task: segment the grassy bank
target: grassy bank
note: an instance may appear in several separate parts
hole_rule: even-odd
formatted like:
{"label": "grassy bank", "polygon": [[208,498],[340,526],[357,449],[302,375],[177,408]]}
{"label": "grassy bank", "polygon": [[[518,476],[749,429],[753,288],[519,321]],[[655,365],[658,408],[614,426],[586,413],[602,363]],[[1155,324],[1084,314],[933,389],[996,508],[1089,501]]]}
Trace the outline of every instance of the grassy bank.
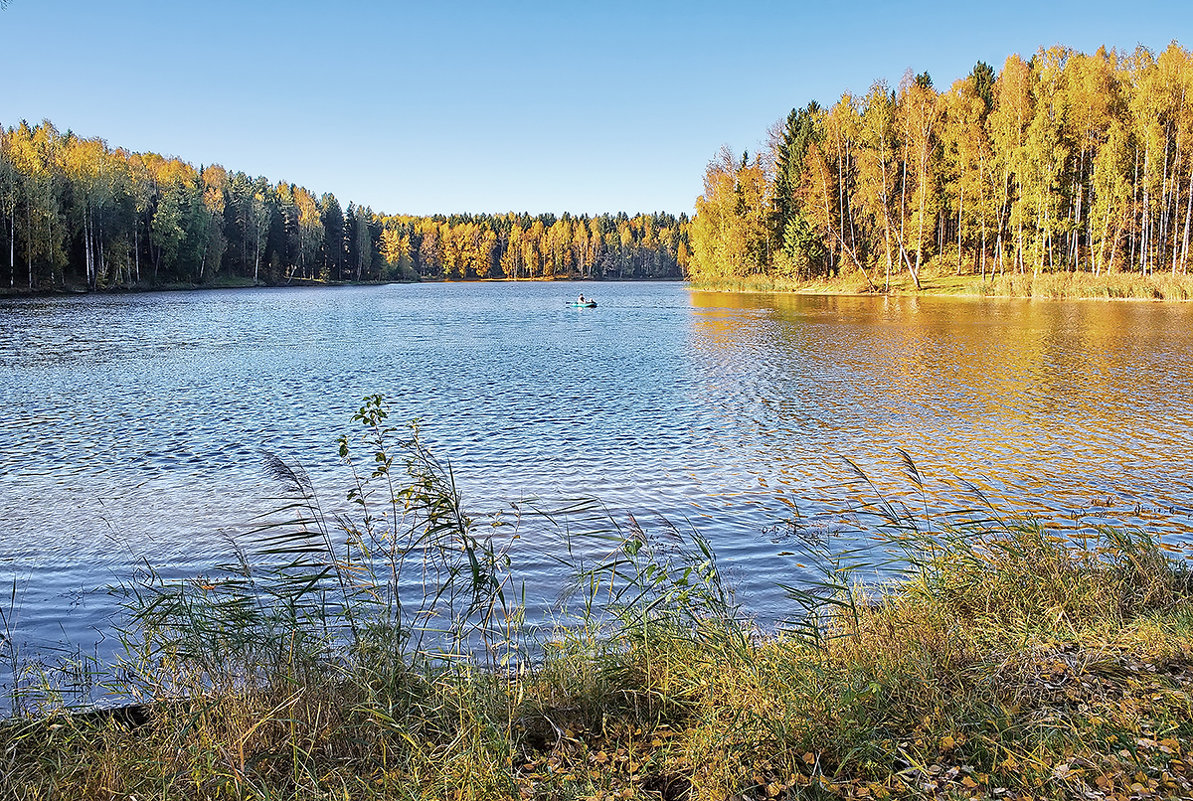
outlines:
{"label": "grassy bank", "polygon": [[[387,423],[381,400],[372,398],[357,416],[365,440],[340,444],[356,479],[349,499],[357,512],[336,518],[322,511],[305,476],[276,461],[272,467],[289,492],[284,516],[259,532],[272,566],[254,569],[247,557],[227,572],[178,583],[153,578],[129,589],[128,658],[111,680],[116,690],[144,704],[132,714],[71,715],[41,708],[0,725],[0,797],[26,799],[329,798],[591,799],[870,798],[1182,798],[1193,794],[1193,582],[1180,554],[1142,531],[1101,529],[1061,535],[1028,521],[888,518],[875,529],[876,547],[899,565],[890,584],[862,587],[830,544],[806,532],[798,559],[821,568],[822,582],[791,590],[805,615],[784,633],[762,635],[738,614],[708,545],[695,533],[633,521],[611,528],[598,550],[563,541],[580,579],[558,629],[531,643],[521,634],[518,578],[504,548],[526,519],[479,524],[462,513],[449,470]],[[393,590],[413,575],[428,589],[413,598]]]}
{"label": "grassy bank", "polygon": [[957,275],[955,271],[929,266],[921,274],[921,287],[917,289],[909,274],[901,273],[891,278],[888,290],[883,275],[871,275],[874,286],[869,285],[860,273],[851,273],[843,277],[800,281],[760,275],[739,278],[696,287],[715,291],[792,292],[804,294],[904,294],[1021,298],[1077,299],[1193,300],[1193,276],[1160,272],[1144,275],[1132,273],[1043,272],[1008,273],[983,277],[979,275]]}

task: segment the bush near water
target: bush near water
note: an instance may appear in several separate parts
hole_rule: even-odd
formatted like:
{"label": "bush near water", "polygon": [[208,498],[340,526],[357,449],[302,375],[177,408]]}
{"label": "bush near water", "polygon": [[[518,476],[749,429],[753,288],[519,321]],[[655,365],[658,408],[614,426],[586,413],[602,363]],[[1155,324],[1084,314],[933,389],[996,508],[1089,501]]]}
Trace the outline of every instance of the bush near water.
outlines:
{"label": "bush near water", "polygon": [[[560,541],[579,577],[566,620],[545,639],[529,640],[522,625],[519,580],[505,549],[523,523],[517,510],[484,526],[464,514],[450,472],[418,440],[390,426],[383,401],[374,396],[357,413],[362,440],[340,442],[353,479],[347,514],[323,510],[304,474],[274,459],[271,468],[290,494],[277,519],[255,533],[263,549],[212,575],[176,583],[152,576],[124,589],[133,621],[124,634],[127,654],[107,686],[140,704],[130,712],[78,714],[27,706],[0,726],[0,797],[19,799],[401,799],[1186,798],[1193,794],[1193,578],[1179,550],[1133,528],[1106,528],[1064,533],[995,513],[918,520],[882,498],[873,503],[877,549],[898,559],[897,578],[881,586],[860,585],[857,556],[805,531],[800,558],[823,578],[789,591],[805,615],[780,633],[762,634],[738,613],[708,543],[695,532],[630,520],[591,542]],[[425,589],[420,595],[399,592],[414,576]]]}

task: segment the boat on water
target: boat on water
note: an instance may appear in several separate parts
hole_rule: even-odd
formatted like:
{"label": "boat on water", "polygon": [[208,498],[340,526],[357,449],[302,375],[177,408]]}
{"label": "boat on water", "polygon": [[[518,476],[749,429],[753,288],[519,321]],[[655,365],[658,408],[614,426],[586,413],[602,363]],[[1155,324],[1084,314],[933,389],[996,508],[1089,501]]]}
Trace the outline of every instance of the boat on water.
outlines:
{"label": "boat on water", "polygon": [[597,302],[594,300],[587,300],[589,301],[582,302],[574,301],[569,304],[571,307],[578,308],[594,308],[597,306]]}

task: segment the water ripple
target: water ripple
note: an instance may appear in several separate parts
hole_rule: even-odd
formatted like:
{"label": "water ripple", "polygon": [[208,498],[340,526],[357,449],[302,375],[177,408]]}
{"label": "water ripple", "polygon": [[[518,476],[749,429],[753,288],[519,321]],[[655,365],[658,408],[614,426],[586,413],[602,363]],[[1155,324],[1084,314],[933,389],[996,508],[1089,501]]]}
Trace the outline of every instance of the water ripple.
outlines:
{"label": "water ripple", "polygon": [[[1193,440],[1193,307],[1165,304],[1050,303],[951,299],[801,297],[690,292],[678,284],[603,284],[583,289],[601,299],[597,310],[565,308],[571,289],[544,284],[447,284],[335,289],[251,290],[0,300],[0,586],[15,579],[26,588],[18,629],[29,642],[96,639],[111,611],[100,588],[126,579],[144,561],[181,574],[206,570],[229,557],[231,540],[272,504],[261,452],[273,452],[309,470],[324,498],[341,498],[347,487],[334,444],[364,394],[387,394],[395,420],[418,419],[433,450],[451,463],[469,504],[481,511],[533,496],[548,504],[595,495],[617,516],[629,511],[688,521],[713,541],[747,605],[763,620],[785,615],[776,582],[801,578],[772,532],[793,512],[830,515],[854,492],[842,456],[863,467],[883,494],[911,498],[897,447],[912,455],[943,505],[972,503],[952,477],[968,479],[1006,510],[1029,510],[1061,520],[1130,520],[1181,536],[1189,534],[1193,489],[1187,479]],[[548,540],[526,537],[516,554],[528,579],[544,588],[530,609],[540,622],[552,614],[551,592],[563,582]]]}

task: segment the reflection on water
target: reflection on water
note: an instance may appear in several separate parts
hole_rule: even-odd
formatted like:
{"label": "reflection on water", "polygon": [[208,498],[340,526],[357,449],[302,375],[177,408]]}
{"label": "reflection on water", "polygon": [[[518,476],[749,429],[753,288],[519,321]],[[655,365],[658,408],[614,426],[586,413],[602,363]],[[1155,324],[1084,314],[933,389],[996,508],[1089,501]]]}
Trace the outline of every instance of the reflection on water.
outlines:
{"label": "reflection on water", "polygon": [[694,344],[715,353],[713,371],[736,373],[726,396],[726,418],[734,421],[761,464],[796,465],[795,476],[781,478],[797,491],[808,484],[807,466],[826,454],[849,455],[877,478],[898,474],[895,446],[907,450],[927,475],[965,477],[999,500],[1002,507],[1049,511],[1060,519],[1082,508],[1115,506],[1117,519],[1137,507],[1182,507],[1147,522],[1180,531],[1188,524],[1190,432],[1193,421],[1193,388],[1189,383],[1192,309],[1181,305],[997,300],[766,296],[693,293],[693,307],[709,311],[694,316]]}
{"label": "reflection on water", "polygon": [[[593,494],[616,516],[629,509],[689,521],[716,545],[747,606],[765,620],[783,616],[783,597],[774,584],[799,581],[802,574],[770,532],[797,507],[803,520],[831,519],[849,493],[845,456],[860,465],[885,495],[911,498],[897,448],[905,449],[930,481],[936,506],[973,504],[958,476],[972,482],[1004,510],[1029,510],[1069,524],[1124,519],[1184,533],[1191,521],[1193,307],[1171,304],[745,295],[693,292],[677,284],[604,284],[583,289],[601,299],[597,310],[566,307],[576,288],[540,284],[451,284],[322,290],[301,288],[0,301],[0,582],[24,586],[17,633],[29,643],[94,642],[111,607],[103,586],[126,579],[142,561],[183,575],[228,559],[231,541],[272,504],[260,452],[271,451],[310,470],[324,498],[339,499],[347,489],[333,446],[364,394],[386,393],[397,419],[419,418],[432,450],[451,461],[467,501],[480,511],[533,495],[549,506]],[[546,618],[562,580],[551,541],[530,534],[514,554],[533,587],[531,617]]]}

